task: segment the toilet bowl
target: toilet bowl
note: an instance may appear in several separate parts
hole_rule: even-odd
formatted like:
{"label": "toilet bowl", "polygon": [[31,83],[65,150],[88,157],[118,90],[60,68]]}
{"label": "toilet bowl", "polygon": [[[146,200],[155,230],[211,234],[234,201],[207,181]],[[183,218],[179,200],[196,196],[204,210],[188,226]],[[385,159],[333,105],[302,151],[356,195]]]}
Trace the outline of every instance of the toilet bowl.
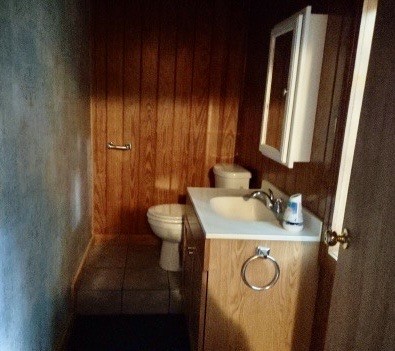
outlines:
{"label": "toilet bowl", "polygon": [[[180,257],[180,246],[183,222],[183,217],[185,213],[185,205],[175,204],[164,204],[150,207],[147,213],[148,221],[152,230],[157,236],[163,240],[162,245],[160,259],[160,265],[163,269],[171,271],[177,271],[181,270]],[[213,167],[213,171],[215,176],[215,186],[223,188],[248,189],[251,176],[250,172],[241,166],[234,164],[226,164],[218,164]]]}
{"label": "toilet bowl", "polygon": [[147,216],[150,227],[157,236],[162,239],[162,245],[159,264],[164,269],[170,271],[180,271],[181,269],[179,250],[181,240],[183,219],[185,212],[185,205],[175,204],[163,204],[161,205],[152,206],[148,209]]}

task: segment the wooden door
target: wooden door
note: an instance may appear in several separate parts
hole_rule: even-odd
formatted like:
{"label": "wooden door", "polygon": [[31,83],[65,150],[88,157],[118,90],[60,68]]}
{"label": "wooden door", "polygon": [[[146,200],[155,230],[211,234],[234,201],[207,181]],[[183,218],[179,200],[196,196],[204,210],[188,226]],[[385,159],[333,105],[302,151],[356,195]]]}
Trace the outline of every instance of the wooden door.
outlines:
{"label": "wooden door", "polygon": [[395,191],[395,76],[395,9],[393,2],[389,0],[379,1],[374,35],[360,121],[344,221],[344,226],[350,230],[351,242],[349,249],[340,251],[336,268],[334,287],[332,295],[325,351],[365,350],[390,351],[395,350],[395,233],[395,217],[393,211],[393,202]]}

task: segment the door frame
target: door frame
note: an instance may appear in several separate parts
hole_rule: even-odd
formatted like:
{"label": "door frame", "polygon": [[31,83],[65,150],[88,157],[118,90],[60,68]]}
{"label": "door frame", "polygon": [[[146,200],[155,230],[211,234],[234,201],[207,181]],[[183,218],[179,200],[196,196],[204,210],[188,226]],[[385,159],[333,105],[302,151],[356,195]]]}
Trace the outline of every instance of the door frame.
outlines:
{"label": "door frame", "polygon": [[[338,233],[342,232],[352,167],[356,141],[363,98],[369,61],[374,30],[378,0],[364,0],[358,39],[350,96],[346,120],[346,124],[337,183],[331,225],[330,223],[329,229]],[[339,249],[339,244],[329,247],[328,254],[337,261]]]}

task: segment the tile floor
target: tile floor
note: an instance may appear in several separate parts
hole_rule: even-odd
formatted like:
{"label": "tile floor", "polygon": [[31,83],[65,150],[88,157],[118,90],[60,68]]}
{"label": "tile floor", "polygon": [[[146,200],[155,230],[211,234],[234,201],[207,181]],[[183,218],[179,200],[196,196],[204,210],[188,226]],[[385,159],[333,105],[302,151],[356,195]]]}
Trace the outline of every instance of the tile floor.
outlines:
{"label": "tile floor", "polygon": [[178,313],[182,312],[180,288],[181,282],[181,272],[167,272],[159,267],[160,248],[141,246],[137,247],[123,244],[111,243],[100,243],[92,246],[84,266],[77,289],[76,308],[78,314],[157,314]]}

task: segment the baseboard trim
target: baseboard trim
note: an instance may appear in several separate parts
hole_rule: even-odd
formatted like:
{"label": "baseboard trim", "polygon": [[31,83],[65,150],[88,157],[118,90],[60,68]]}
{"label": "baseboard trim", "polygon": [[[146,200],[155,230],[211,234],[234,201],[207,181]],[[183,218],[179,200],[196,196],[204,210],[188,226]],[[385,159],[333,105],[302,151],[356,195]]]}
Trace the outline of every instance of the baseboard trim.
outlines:
{"label": "baseboard trim", "polygon": [[72,281],[71,288],[71,298],[73,306],[74,311],[75,309],[75,305],[76,301],[75,296],[76,298],[76,291],[78,283],[79,282],[83,267],[88,256],[88,254],[91,248],[95,241],[94,237],[92,236],[89,241],[84,252],[81,260],[76,272]]}
{"label": "baseboard trim", "polygon": [[76,317],[76,310],[75,306],[76,302],[76,288],[80,278],[81,273],[89,252],[91,247],[94,242],[94,237],[92,236],[89,241],[82,256],[82,258],[74,275],[71,285],[71,311],[68,317],[63,331],[61,335],[55,344],[54,350],[59,351],[65,351],[71,334],[72,330]]}
{"label": "baseboard trim", "polygon": [[160,239],[153,235],[125,235],[101,234],[93,235],[95,243],[105,243],[112,242],[122,244],[140,245],[145,246],[143,245],[152,246],[160,246]]}

